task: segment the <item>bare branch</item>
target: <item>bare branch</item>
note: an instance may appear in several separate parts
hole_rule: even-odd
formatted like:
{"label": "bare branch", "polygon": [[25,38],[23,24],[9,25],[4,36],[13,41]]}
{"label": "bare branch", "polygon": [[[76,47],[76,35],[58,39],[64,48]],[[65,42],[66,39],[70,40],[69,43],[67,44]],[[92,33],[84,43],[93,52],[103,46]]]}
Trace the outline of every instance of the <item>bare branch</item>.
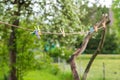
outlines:
{"label": "bare branch", "polygon": [[[74,53],[69,60],[72,72],[74,79],[75,80],[80,80],[79,76],[77,72],[75,62],[75,58],[83,52],[85,51],[83,50],[85,50],[88,43],[92,35],[95,31],[93,33],[89,32],[83,41],[81,47],[74,52]],[[98,53],[101,49],[103,45],[105,37],[105,29],[104,27],[104,32],[102,38],[100,42],[97,50],[96,50],[94,55],[93,56],[92,60],[89,62],[87,67],[85,71],[82,79],[85,80],[86,80],[87,74],[89,71],[90,67],[92,63],[90,62],[94,62],[93,61]],[[101,28],[99,27],[103,24],[102,23],[106,21],[106,25],[109,21],[108,16],[104,16],[99,23],[97,23],[94,25],[98,27],[96,28]],[[103,27],[102,26],[102,28],[103,28]]]}
{"label": "bare branch", "polygon": [[88,63],[83,75],[82,80],[86,80],[87,76],[88,73],[92,64],[96,57],[100,52],[103,46],[105,39],[106,29],[104,28],[103,32],[101,38],[102,36],[100,43],[99,41],[99,45],[97,49],[92,56],[89,62]]}

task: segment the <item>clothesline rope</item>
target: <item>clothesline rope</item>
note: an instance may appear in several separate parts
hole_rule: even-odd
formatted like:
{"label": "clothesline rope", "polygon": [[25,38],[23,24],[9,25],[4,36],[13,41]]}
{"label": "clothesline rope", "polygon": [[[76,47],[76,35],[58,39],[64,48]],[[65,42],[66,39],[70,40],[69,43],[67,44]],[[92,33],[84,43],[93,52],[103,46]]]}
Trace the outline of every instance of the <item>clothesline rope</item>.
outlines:
{"label": "clothesline rope", "polygon": [[[5,24],[6,25],[15,27],[21,29],[28,31],[34,32],[33,31],[35,30],[31,29],[27,29],[22,27],[23,26],[18,26],[11,24],[1,21],[0,20],[0,24]],[[67,35],[74,35],[78,34],[79,35],[83,35],[91,31],[83,32],[85,31],[80,31],[82,32],[71,32],[67,33],[69,32],[64,32],[66,36]],[[42,35],[43,34],[50,34],[59,35],[63,35],[63,33],[61,32],[46,32],[40,31]],[[100,28],[99,28],[97,29],[102,29]]]}

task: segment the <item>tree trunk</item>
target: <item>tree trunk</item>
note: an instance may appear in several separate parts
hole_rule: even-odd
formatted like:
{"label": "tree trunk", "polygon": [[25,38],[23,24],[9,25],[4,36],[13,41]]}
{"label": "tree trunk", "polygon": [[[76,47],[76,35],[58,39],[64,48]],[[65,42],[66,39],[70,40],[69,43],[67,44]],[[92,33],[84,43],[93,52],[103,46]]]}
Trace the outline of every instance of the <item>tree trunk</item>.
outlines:
{"label": "tree trunk", "polygon": [[[74,59],[79,55],[85,50],[88,43],[93,33],[94,32],[91,33],[90,31],[83,41],[81,47],[80,48],[76,50],[69,60],[71,68],[72,73],[74,78],[74,80],[80,80],[80,79],[77,72],[75,63]],[[88,64],[82,77],[82,80],[86,80],[87,76],[87,75],[92,64],[92,63],[96,57],[97,55],[100,51],[103,46],[104,41],[105,37],[106,30],[104,28],[101,40],[97,49],[90,60]],[[96,23],[97,26],[100,30],[100,27],[105,20],[107,25],[110,21],[108,17],[106,16],[104,16],[102,20],[98,23]]]}
{"label": "tree trunk", "polygon": [[71,68],[72,73],[74,78],[74,80],[80,80],[78,73],[76,69],[75,60],[76,57],[83,52],[85,51],[83,50],[85,50],[88,43],[92,35],[92,33],[88,33],[88,34],[83,41],[81,47],[74,52],[74,53],[69,60]]}
{"label": "tree trunk", "polygon": [[[70,63],[71,67],[72,75],[73,73],[74,80],[80,80],[79,77],[78,72],[77,72],[75,63],[74,59],[71,59]],[[74,58],[73,56],[72,58]]]}
{"label": "tree trunk", "polygon": [[[16,29],[13,27],[11,27],[12,33],[11,31],[9,42],[9,46],[10,60],[10,70],[11,68],[10,73],[9,80],[17,80],[16,73],[16,66],[15,68],[16,61],[16,57],[17,51],[16,46],[17,48],[16,43]],[[19,23],[19,20],[15,20],[13,23],[13,25],[17,25],[18,27]]]}
{"label": "tree trunk", "polygon": [[[10,35],[9,43],[9,47],[10,61],[10,71],[9,80],[17,80],[17,73],[16,70],[17,72],[16,66],[16,62],[17,48],[17,44],[16,40],[17,40],[16,36],[16,32],[17,32],[15,27],[13,26],[11,26],[11,29],[12,31]],[[20,15],[20,11],[21,7],[20,0],[14,0],[14,1],[13,5],[17,5],[16,9],[17,7],[17,11],[14,11],[14,15],[12,16],[16,16],[16,18],[14,21],[13,20],[13,25],[19,26],[19,18],[18,20],[17,17],[21,16]]]}
{"label": "tree trunk", "polygon": [[88,73],[92,64],[96,57],[100,52],[103,46],[105,39],[106,29],[104,29],[101,37],[101,42],[100,40],[99,45],[97,49],[93,55],[92,56],[89,62],[88,63],[87,67],[86,68],[82,77],[82,80],[86,80],[87,76]]}

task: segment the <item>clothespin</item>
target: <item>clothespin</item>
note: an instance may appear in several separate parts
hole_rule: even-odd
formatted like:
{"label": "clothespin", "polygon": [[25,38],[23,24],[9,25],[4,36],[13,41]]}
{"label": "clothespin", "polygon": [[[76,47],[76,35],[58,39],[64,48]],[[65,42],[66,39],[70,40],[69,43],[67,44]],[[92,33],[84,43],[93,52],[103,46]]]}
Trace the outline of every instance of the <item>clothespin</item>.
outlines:
{"label": "clothespin", "polygon": [[42,34],[40,30],[39,26],[37,26],[39,36],[40,35],[42,35]]}
{"label": "clothespin", "polygon": [[93,33],[94,32],[94,28],[92,26],[90,29],[90,33]]}
{"label": "clothespin", "polygon": [[35,28],[34,32],[35,34],[38,38],[39,40],[40,38],[41,32],[39,26],[35,26],[37,27],[33,27]]}
{"label": "clothespin", "polygon": [[106,17],[109,15],[106,13],[105,16]]}
{"label": "clothespin", "polygon": [[97,32],[98,30],[98,29],[97,25],[94,25],[94,31]]}
{"label": "clothespin", "polygon": [[105,20],[102,24],[103,28],[106,28],[106,22]]}
{"label": "clothespin", "polygon": [[65,33],[64,28],[62,30],[60,27],[61,34],[62,32],[63,37],[65,37]]}

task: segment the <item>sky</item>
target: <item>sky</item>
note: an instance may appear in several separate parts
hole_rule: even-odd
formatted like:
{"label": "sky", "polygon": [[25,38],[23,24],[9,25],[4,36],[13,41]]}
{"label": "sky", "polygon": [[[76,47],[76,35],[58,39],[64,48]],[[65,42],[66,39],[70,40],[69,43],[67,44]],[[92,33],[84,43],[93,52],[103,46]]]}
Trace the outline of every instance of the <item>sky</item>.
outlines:
{"label": "sky", "polygon": [[[112,0],[98,0],[101,5],[102,3],[102,6],[106,5],[106,7],[110,7],[112,4]],[[90,0],[91,3],[95,3],[95,0]],[[91,4],[88,5],[91,6]]]}

